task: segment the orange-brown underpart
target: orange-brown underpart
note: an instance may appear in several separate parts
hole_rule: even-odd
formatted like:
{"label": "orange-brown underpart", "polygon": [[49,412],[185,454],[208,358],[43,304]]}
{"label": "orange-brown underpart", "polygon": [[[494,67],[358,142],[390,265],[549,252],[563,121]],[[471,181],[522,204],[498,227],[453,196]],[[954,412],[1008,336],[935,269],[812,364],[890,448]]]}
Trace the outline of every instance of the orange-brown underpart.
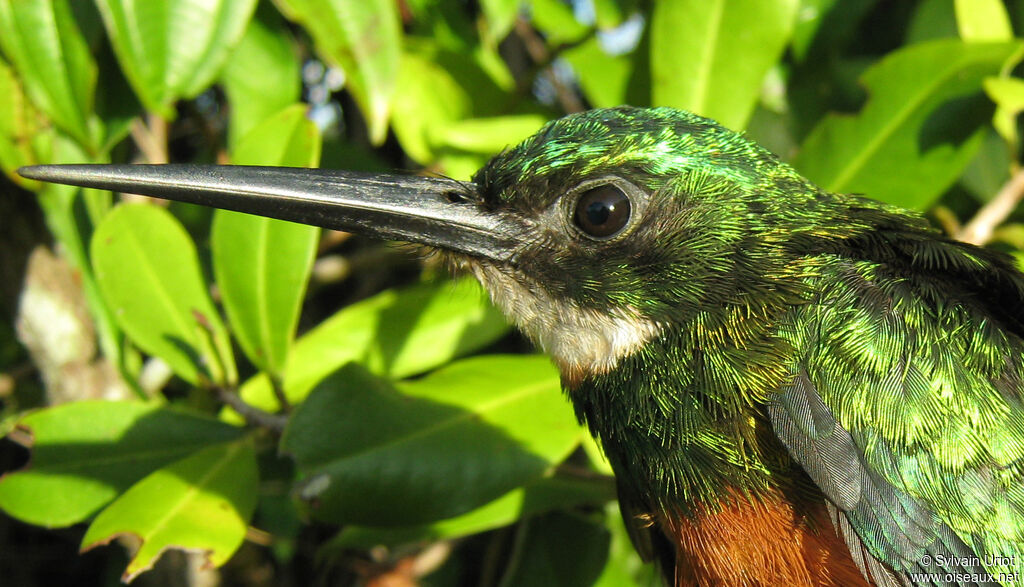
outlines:
{"label": "orange-brown underpart", "polygon": [[794,504],[782,491],[776,490],[755,501],[736,495],[722,501],[719,511],[706,511],[695,516],[660,517],[658,524],[676,547],[675,583],[677,587],[692,586],[751,586],[786,585],[847,586],[867,585],[865,580],[853,561],[845,543],[835,532],[823,502]]}

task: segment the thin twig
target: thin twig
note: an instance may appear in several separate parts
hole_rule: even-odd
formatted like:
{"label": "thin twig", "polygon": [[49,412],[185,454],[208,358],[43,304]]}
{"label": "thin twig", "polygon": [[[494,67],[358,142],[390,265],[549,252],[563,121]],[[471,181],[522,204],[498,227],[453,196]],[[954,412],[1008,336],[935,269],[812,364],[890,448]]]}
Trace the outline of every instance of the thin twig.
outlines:
{"label": "thin twig", "polygon": [[285,412],[289,411],[291,407],[290,402],[287,397],[281,382],[279,378],[271,376],[270,379],[272,389],[281,411]]}
{"label": "thin twig", "polygon": [[235,410],[248,424],[270,430],[278,434],[283,433],[287,420],[286,416],[269,413],[247,403],[232,389],[216,386],[214,390],[219,401]]}
{"label": "thin twig", "polygon": [[131,125],[131,136],[145,159],[146,163],[157,164],[166,164],[169,160],[167,141],[167,122],[159,116],[151,113],[147,117],[147,121],[143,122],[142,118],[135,118]]}
{"label": "thin twig", "polygon": [[559,102],[565,112],[569,113],[582,112],[585,108],[584,104],[572,89],[562,82],[551,66],[558,53],[550,51],[545,42],[526,19],[518,17],[513,28],[523,42],[527,52],[536,65],[542,68],[543,74],[553,86]]}
{"label": "thin twig", "polygon": [[956,236],[960,240],[981,246],[991,240],[995,228],[1005,221],[1024,197],[1024,168],[1019,168],[1000,190],[994,198],[981,208]]}

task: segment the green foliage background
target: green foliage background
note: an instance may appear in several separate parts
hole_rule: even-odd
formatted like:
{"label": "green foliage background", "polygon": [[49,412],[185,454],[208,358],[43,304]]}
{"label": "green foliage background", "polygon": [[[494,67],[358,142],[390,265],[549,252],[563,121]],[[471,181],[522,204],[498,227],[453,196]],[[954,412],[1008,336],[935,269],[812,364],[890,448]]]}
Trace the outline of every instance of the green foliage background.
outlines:
{"label": "green foliage background", "polygon": [[[165,548],[188,549],[220,567],[224,582],[365,584],[382,577],[409,577],[428,585],[647,585],[654,577],[632,551],[618,517],[609,468],[561,398],[556,371],[508,328],[474,283],[393,246],[288,223],[27,181],[14,172],[22,164],[87,162],[209,162],[375,170],[414,170],[466,179],[492,155],[533,133],[548,120],[590,107],[664,105],[685,108],[743,130],[828,190],[860,193],[927,213],[942,230],[1019,255],[1024,247],[1018,114],[1024,107],[1024,82],[1015,73],[1023,53],[1024,0],[478,0],[81,0],[0,0],[0,193],[6,312],[0,337],[0,431],[9,434],[0,448],[0,553],[0,575],[42,582],[73,540],[87,550],[127,534],[140,538],[125,560],[115,546],[87,553],[86,583],[147,576]],[[51,290],[26,286],[15,304],[28,245],[50,238],[31,228],[41,219],[74,280],[70,293],[88,308],[85,363],[107,375],[75,396],[54,393],[73,374],[56,357],[66,337],[32,336],[26,316],[38,305],[67,309]],[[157,566],[187,584],[179,558]]]}

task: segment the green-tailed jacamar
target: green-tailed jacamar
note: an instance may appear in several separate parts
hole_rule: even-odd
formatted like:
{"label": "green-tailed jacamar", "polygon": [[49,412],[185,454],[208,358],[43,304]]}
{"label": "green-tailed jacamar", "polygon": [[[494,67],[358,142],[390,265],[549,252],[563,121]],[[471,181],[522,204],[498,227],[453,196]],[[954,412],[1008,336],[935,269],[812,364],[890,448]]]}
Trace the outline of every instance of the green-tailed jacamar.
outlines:
{"label": "green-tailed jacamar", "polygon": [[433,178],[366,175],[324,170],[197,166],[38,166],[20,170],[24,177],[157,196],[430,245],[473,273],[511,320],[554,359],[578,416],[600,440],[617,475],[623,513],[640,553],[659,560],[669,580],[681,585],[979,584],[988,578],[1020,584],[1024,551],[1024,277],[1004,255],[946,238],[912,212],[861,197],[824,192],[756,144],[712,121],[679,110],[622,108],[589,111],[551,122],[533,137],[492,159],[469,183]]}

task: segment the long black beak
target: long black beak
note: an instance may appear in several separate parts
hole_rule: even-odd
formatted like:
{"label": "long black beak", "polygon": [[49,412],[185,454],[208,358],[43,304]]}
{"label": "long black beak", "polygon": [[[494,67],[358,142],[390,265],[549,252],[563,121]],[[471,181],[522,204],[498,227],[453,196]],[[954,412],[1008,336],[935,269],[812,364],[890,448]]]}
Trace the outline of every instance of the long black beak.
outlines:
{"label": "long black beak", "polygon": [[500,262],[508,262],[523,236],[522,226],[510,218],[482,210],[477,204],[476,185],[448,179],[359,173],[333,170],[277,167],[177,165],[41,165],[20,168],[17,173],[28,179],[139,194],[214,207],[394,240],[413,242]]}

